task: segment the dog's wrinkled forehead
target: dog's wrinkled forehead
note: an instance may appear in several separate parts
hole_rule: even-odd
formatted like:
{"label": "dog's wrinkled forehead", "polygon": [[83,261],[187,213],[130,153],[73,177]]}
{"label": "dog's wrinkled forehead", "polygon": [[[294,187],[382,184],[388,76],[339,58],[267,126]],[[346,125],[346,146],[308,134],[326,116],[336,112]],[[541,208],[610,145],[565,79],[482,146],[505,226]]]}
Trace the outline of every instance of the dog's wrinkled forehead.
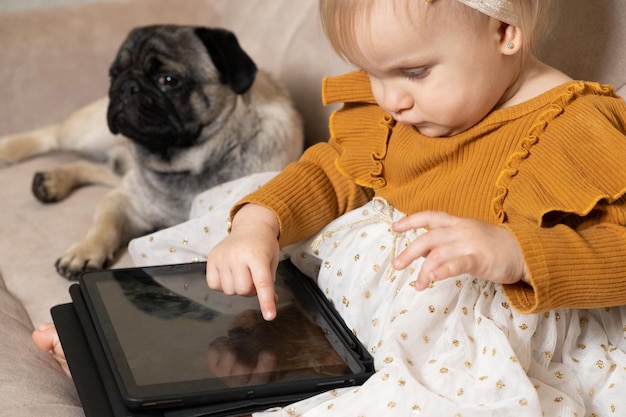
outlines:
{"label": "dog's wrinkled forehead", "polygon": [[219,75],[220,81],[228,86],[238,94],[243,94],[250,88],[256,76],[257,68],[254,62],[240,46],[236,37],[232,32],[222,29],[169,25],[157,25],[137,28],[130,32],[126,40],[122,45],[113,66],[123,70],[131,66],[140,66],[145,72],[153,72],[166,63],[174,68],[180,67],[180,71],[194,69],[189,67],[190,63],[201,73],[206,73],[208,68],[214,67]]}
{"label": "dog's wrinkled forehead", "polygon": [[[185,62],[187,66],[191,63],[198,62],[206,65],[206,60],[204,56],[198,53],[198,49],[201,45],[191,29],[187,27],[163,26],[151,26],[133,29],[122,45],[114,64],[122,68],[127,68],[134,65],[144,67],[145,70],[150,70],[146,66],[152,66],[164,64],[160,61],[168,61],[168,65]],[[194,57],[188,60],[187,57]]]}

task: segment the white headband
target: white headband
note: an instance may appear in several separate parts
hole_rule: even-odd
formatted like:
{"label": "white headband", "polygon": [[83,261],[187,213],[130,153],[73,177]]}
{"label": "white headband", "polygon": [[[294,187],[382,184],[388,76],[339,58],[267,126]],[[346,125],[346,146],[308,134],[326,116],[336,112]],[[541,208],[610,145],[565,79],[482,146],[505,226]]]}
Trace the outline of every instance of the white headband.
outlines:
{"label": "white headband", "polygon": [[460,2],[484,14],[511,25],[515,26],[519,26],[519,18],[511,1],[509,0],[457,0]]}

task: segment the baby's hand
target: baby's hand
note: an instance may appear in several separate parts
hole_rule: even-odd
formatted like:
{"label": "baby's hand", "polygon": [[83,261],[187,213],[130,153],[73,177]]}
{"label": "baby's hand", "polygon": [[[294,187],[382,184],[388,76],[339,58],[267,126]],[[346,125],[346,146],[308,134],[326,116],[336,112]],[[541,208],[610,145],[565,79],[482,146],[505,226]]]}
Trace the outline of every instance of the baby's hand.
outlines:
{"label": "baby's hand", "polygon": [[223,291],[225,294],[249,296],[257,295],[263,316],[267,320],[273,320],[276,316],[276,294],[274,288],[275,274],[279,256],[279,247],[277,237],[279,231],[278,222],[273,212],[263,207],[249,204],[240,209],[234,218],[231,233],[210,252],[207,258],[207,283],[211,289]]}
{"label": "baby's hand", "polygon": [[433,281],[437,281],[467,273],[483,279],[504,284],[511,284],[522,280],[529,282],[526,266],[519,246],[514,236],[505,227],[493,225],[477,220],[456,217],[440,212],[421,212],[404,218],[394,223],[393,228],[396,232],[403,232],[417,228],[428,228],[429,232],[423,234],[413,241],[393,262],[394,269],[403,269],[420,256],[425,259],[414,286],[419,290],[423,290]]}

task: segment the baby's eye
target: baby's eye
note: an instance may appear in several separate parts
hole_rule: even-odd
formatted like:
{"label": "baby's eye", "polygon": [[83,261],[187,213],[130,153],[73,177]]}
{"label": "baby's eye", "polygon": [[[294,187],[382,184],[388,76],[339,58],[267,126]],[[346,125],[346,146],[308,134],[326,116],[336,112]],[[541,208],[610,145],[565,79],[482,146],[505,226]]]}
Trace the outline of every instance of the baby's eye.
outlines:
{"label": "baby's eye", "polygon": [[428,75],[429,71],[425,68],[418,68],[420,69],[405,70],[404,73],[406,77],[410,80],[421,79]]}

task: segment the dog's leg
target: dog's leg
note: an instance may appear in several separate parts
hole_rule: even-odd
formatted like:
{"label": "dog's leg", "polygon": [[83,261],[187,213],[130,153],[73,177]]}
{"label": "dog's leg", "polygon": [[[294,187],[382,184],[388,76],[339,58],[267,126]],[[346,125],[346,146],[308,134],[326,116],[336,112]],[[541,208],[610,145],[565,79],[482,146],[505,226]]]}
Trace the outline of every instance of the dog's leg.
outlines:
{"label": "dog's leg", "polygon": [[66,197],[75,189],[81,186],[89,184],[100,184],[115,187],[120,184],[121,177],[112,171],[107,166],[89,161],[80,160],[56,168],[49,171],[42,172],[38,172],[34,175],[32,185],[32,191],[35,197],[40,201],[44,203],[48,203],[60,201]]}
{"label": "dog's leg", "polygon": [[10,165],[19,162],[32,156],[46,153],[58,149],[57,136],[60,125],[52,125],[25,133],[7,136],[0,138],[0,166]]}
{"label": "dog's leg", "polygon": [[132,202],[132,198],[121,189],[117,188],[110,192],[99,202],[94,216],[94,220],[85,237],[70,247],[56,262],[56,267],[59,274],[71,280],[76,280],[81,273],[102,268],[113,259],[117,250],[133,238],[146,233],[150,230],[151,226],[142,219]]}
{"label": "dog's leg", "polygon": [[124,142],[123,137],[113,135],[108,128],[106,118],[108,99],[106,97],[80,109],[68,117],[63,123],[45,127],[28,132],[5,136],[0,138],[0,166],[13,164],[28,158],[54,151],[71,151],[76,152],[98,161],[106,161],[109,157],[109,149]]}
{"label": "dog's leg", "polygon": [[108,97],[104,97],[80,109],[73,114],[60,126],[57,140],[59,145],[59,150],[76,152],[95,160],[105,162],[111,158],[111,149],[117,148],[121,145],[126,144],[127,139],[120,135],[113,135],[110,131],[107,122],[107,110],[109,101]]}

